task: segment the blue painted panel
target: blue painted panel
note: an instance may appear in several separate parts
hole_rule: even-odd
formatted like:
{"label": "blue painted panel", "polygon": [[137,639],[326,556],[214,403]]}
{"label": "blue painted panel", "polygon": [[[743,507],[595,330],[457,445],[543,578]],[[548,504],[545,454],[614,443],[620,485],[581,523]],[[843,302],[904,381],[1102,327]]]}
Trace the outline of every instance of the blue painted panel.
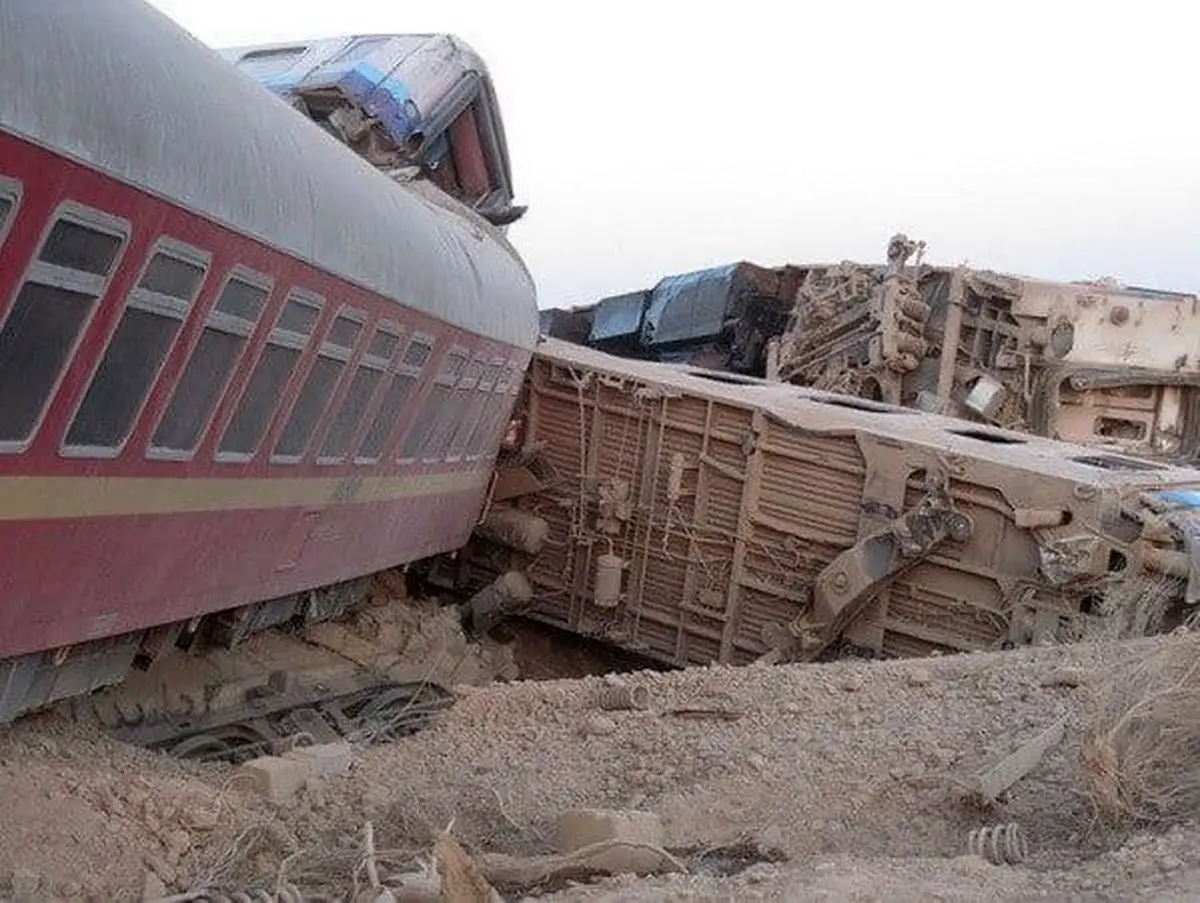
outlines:
{"label": "blue painted panel", "polygon": [[589,338],[589,342],[600,342],[619,338],[636,337],[642,324],[643,315],[650,292],[646,290],[604,298],[596,306]]}
{"label": "blue painted panel", "polygon": [[648,346],[653,346],[703,338],[716,335],[721,330],[727,311],[736,274],[741,264],[735,263],[724,266],[665,278],[653,289],[642,328],[642,342]]}
{"label": "blue painted panel", "polygon": [[1169,503],[1186,507],[1195,508],[1200,508],[1200,490],[1186,490],[1180,489],[1161,492],[1156,494],[1158,498]]}

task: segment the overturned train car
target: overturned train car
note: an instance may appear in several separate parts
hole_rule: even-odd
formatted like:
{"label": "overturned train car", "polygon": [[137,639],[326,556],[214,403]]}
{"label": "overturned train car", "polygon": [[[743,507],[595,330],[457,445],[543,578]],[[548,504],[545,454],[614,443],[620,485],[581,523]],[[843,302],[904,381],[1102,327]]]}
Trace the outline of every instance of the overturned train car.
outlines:
{"label": "overturned train car", "polygon": [[681,365],[627,360],[553,339],[542,341],[527,379],[518,436],[495,478],[489,509],[472,543],[454,562],[454,579],[478,591],[475,602],[525,612],[536,619],[674,664],[816,659],[849,645],[883,656],[918,655],[1151,632],[1177,624],[1200,598],[1196,537],[1200,526],[1200,471],[1154,463],[876,402]]}
{"label": "overturned train car", "polygon": [[[1200,450],[1200,302],[1194,295],[1097,282],[1064,283],[923,263],[924,245],[897,234],[889,243],[886,264],[816,263],[765,269],[746,263],[665,279],[646,293],[640,310],[630,308],[636,292],[573,311],[542,311],[543,333],[634,358],[681,361],[847,394],[1140,456],[1195,461]],[[623,327],[629,334],[618,343],[609,334]]]}

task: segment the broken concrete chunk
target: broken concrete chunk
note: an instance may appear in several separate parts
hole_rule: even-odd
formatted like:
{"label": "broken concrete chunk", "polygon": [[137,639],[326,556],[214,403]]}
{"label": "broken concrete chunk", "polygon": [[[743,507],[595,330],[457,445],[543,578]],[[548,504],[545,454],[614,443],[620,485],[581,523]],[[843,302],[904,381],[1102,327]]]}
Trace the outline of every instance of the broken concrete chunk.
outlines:
{"label": "broken concrete chunk", "polygon": [[292,759],[272,756],[264,756],[245,763],[239,767],[237,774],[244,786],[248,786],[261,796],[273,802],[284,802],[296,794],[304,785],[310,774],[309,767],[303,762]]}
{"label": "broken concrete chunk", "polygon": [[353,751],[349,744],[344,742],[337,742],[296,748],[284,754],[283,758],[297,762],[305,766],[309,774],[316,777],[342,776],[348,774],[353,764]]}
{"label": "broken concrete chunk", "polygon": [[561,814],[557,822],[557,848],[564,853],[570,853],[593,845],[609,842],[640,844],[655,847],[662,847],[664,839],[664,830],[660,818],[653,812],[631,810],[570,809]]}

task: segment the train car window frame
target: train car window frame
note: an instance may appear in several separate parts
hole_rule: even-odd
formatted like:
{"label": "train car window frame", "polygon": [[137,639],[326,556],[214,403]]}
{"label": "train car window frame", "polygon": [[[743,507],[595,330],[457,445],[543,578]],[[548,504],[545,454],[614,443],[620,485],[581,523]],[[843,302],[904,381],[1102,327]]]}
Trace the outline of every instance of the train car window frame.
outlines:
{"label": "train car window frame", "polygon": [[[62,358],[25,436],[20,439],[0,439],[0,454],[21,454],[35,442],[55,401],[63,381],[88,333],[115,277],[122,267],[132,234],[132,226],[128,219],[68,199],[58,204],[46,220],[36,248],[0,317],[0,343],[26,288],[29,284],[90,297],[90,304]],[[55,230],[62,221],[96,233],[118,239],[118,244],[103,275],[72,268],[41,259]],[[15,219],[11,211],[8,219]]]}
{"label": "train car window frame", "polygon": [[[362,341],[367,317],[365,311],[343,304],[335,312],[327,325],[313,360],[304,375],[302,382],[272,449],[269,460],[272,464],[293,465],[301,463],[311,451],[316,437],[333,401],[337,397],[356,347]],[[301,406],[309,400],[308,391],[313,387],[323,360],[341,364],[327,389],[323,398],[319,399],[299,451],[294,454],[278,451],[286,439],[294,420],[301,415]],[[348,346],[340,344],[335,334],[341,320],[348,320],[355,324],[357,329]]]}
{"label": "train car window frame", "polygon": [[508,403],[507,390],[510,377],[509,362],[503,358],[494,358],[491,365],[497,368],[492,383],[480,391],[487,391],[477,423],[469,432],[464,449],[466,460],[476,462],[483,458],[488,433],[494,431],[496,421],[502,418],[502,412]]}
{"label": "train car window frame", "polygon": [[[117,458],[123,453],[144,415],[154,389],[211,273],[212,254],[166,234],[159,236],[145,257],[135,282],[127,294],[121,310],[100,354],[96,358],[84,389],[68,421],[60,443],[59,454],[66,459],[79,457],[109,459]],[[130,310],[174,320],[177,325],[158,362],[142,388],[142,397],[133,410],[120,439],[115,445],[70,442],[71,433],[75,426]],[[201,274],[189,297],[158,292],[143,286],[151,267],[162,256],[201,269]]]}
{"label": "train car window frame", "polygon": [[[402,337],[389,371],[390,381],[382,393],[378,404],[370,416],[371,423],[361,441],[354,460],[355,465],[375,465],[392,451],[392,441],[400,441],[404,436],[396,438],[393,435],[417,392],[426,366],[433,358],[436,347],[436,341],[433,335],[425,332],[415,332],[406,340]],[[377,455],[363,454],[372,436],[379,436]],[[425,352],[419,361],[413,359],[413,352],[421,348]],[[390,418],[390,424],[382,418]]]}
{"label": "train car window frame", "polygon": [[[411,465],[422,458],[424,448],[435,429],[444,404],[454,390],[462,372],[471,360],[470,350],[462,344],[453,344],[445,351],[438,365],[438,371],[413,420],[408,426],[401,438],[396,458],[402,466]],[[409,444],[419,426],[421,431],[414,444]],[[451,363],[454,359],[459,362],[451,368]]]}
{"label": "train car window frame", "polygon": [[[216,463],[248,463],[258,455],[271,432],[271,427],[279,416],[288,387],[294,380],[305,353],[312,343],[326,303],[324,298],[314,292],[298,287],[292,287],[286,294],[269,333],[252,366],[245,384],[223,429],[213,454]],[[253,449],[248,452],[225,450],[225,442],[232,438],[231,434],[243,410],[243,405],[249,403],[253,391],[257,388],[256,380],[272,349],[297,352],[264,419],[253,424],[258,433]],[[305,308],[312,313],[311,322],[298,326],[284,322],[295,307]],[[308,332],[300,331],[306,327]]]}
{"label": "train car window frame", "polygon": [[504,363],[503,359],[493,358],[484,358],[484,366],[466,406],[466,413],[458,427],[450,438],[446,459],[447,463],[473,459],[468,451],[471,439],[488,412],[488,401],[492,398],[494,388]]}
{"label": "train car window frame", "polygon": [[[268,306],[275,284],[273,277],[240,264],[235,264],[227,269],[191,348],[187,352],[187,357],[177,375],[148,440],[145,456],[148,460],[175,461],[191,461],[203,445],[212,426],[223,397],[235,373],[242,362]],[[166,421],[207,333],[211,329],[243,340],[225,375],[211,407],[198,430],[191,449],[177,449],[155,444],[157,435]],[[264,292],[264,298],[252,322],[237,314],[219,309],[231,284],[236,282]]]}
{"label": "train car window frame", "polygon": [[8,202],[9,208],[0,222],[0,251],[20,212],[24,194],[24,187],[21,181],[0,174],[0,199]]}
{"label": "train car window frame", "polygon": [[421,462],[428,464],[458,462],[458,458],[451,458],[452,443],[467,419],[478,383],[486,370],[486,356],[477,352],[471,355],[460,377],[446,401],[420,455]]}
{"label": "train car window frame", "polygon": [[[403,335],[398,324],[392,321],[378,321],[371,332],[365,350],[349,375],[346,390],[324,431],[317,453],[316,464],[324,466],[336,465],[347,461],[355,449],[354,442],[369,414],[373,412],[373,403],[380,393],[387,380],[391,363],[398,351]],[[355,389],[360,377],[368,377],[375,373],[375,383],[371,388],[356,415],[351,411],[350,406],[355,398]],[[327,454],[328,443],[339,434],[345,435],[344,446],[340,454]],[[377,340],[383,337],[390,337],[393,341],[390,347],[385,351],[376,347]],[[344,415],[353,417],[353,423],[339,425],[339,421]]]}

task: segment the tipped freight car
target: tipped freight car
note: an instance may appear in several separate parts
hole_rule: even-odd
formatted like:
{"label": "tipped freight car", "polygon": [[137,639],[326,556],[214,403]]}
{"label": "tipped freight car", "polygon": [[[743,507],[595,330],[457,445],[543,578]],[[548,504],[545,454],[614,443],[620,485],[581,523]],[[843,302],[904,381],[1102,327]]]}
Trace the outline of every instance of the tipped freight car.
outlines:
{"label": "tipped freight car", "polygon": [[872,401],[678,364],[627,360],[561,341],[544,340],[535,354],[519,411],[520,431],[497,476],[487,516],[455,573],[466,587],[494,586],[477,599],[674,664],[817,658],[844,644],[879,655],[917,655],[1153,632],[1180,622],[1200,599],[1200,472]]}
{"label": "tipped freight car", "polygon": [[[889,242],[886,264],[808,263],[765,269],[747,263],[666,278],[649,291],[622,295],[570,311],[542,311],[543,333],[634,358],[681,361],[823,389],[1130,454],[1192,462],[1200,455],[1200,302],[1195,295],[1097,282],[1056,282],[922,263],[923,244],[899,235]],[[613,305],[621,307],[621,325],[632,324],[618,343],[609,336]]]}
{"label": "tipped freight car", "polygon": [[[0,720],[114,681],[174,647],[203,637],[230,643],[245,633],[289,620],[330,618],[362,601],[358,577],[461,546],[477,521],[515,394],[537,335],[536,292],[524,264],[497,226],[427,182],[399,182],[361,160],[140,0],[21,0],[0,4],[0,32],[9,51],[0,58],[0,449]],[[485,212],[503,214],[512,198],[507,175]],[[496,110],[488,103],[496,165],[506,166]]]}

